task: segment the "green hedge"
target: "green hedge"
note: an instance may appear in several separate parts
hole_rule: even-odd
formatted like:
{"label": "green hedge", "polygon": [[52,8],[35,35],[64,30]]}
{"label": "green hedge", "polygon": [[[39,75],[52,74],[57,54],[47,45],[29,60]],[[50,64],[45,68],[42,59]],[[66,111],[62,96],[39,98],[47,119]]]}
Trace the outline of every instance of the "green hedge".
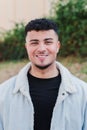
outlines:
{"label": "green hedge", "polygon": [[24,30],[24,24],[22,23],[18,23],[20,24],[16,23],[13,29],[9,30],[10,31],[5,32],[3,37],[4,37],[3,41],[0,42],[0,60],[17,60],[22,59],[27,57],[26,51],[25,48],[25,38],[24,33],[25,35]]}
{"label": "green hedge", "polygon": [[87,56],[87,1],[85,0],[70,0],[66,3],[60,1],[62,0],[58,1],[55,5],[53,9],[54,13],[54,15],[52,19],[54,19],[56,22],[59,28],[59,34],[60,40],[62,44],[62,49],[61,47],[60,55],[65,56],[71,55],[80,56]]}
{"label": "green hedge", "polygon": [[[65,3],[61,2],[61,0],[58,0],[58,1],[52,9],[54,12],[54,16],[50,18],[54,20],[55,20],[59,28],[59,36],[61,43],[60,55],[62,56],[66,56],[71,55],[80,56],[84,57],[87,56],[87,1],[85,0],[69,0],[69,2]],[[25,58],[27,58],[27,56],[25,48],[25,42],[24,23],[16,23],[13,29],[10,30],[4,33],[3,38],[0,38],[4,40],[2,41],[1,39],[0,46],[0,60],[17,60]]]}

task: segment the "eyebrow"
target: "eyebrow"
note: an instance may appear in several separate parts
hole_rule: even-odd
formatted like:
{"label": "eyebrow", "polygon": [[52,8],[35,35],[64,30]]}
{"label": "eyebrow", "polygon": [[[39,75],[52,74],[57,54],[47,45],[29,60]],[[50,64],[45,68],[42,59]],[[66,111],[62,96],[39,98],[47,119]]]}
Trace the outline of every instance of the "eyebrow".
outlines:
{"label": "eyebrow", "polygon": [[44,41],[47,40],[53,40],[53,38],[45,38]]}
{"label": "eyebrow", "polygon": [[36,41],[40,41],[36,39],[33,39],[28,42]]}
{"label": "eyebrow", "polygon": [[[45,38],[44,41],[51,40],[53,40],[53,38]],[[36,41],[40,41],[37,39],[33,39],[28,42]]]}

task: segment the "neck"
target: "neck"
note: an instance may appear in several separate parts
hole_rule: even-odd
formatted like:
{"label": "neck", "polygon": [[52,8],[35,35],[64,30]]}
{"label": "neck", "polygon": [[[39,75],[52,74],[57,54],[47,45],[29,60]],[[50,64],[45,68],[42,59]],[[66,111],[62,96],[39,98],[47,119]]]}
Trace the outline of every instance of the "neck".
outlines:
{"label": "neck", "polygon": [[33,65],[31,65],[31,69],[30,69],[29,73],[34,76],[40,78],[49,78],[56,77],[59,73],[59,72],[56,66],[56,63],[51,65],[47,68],[45,69],[40,69],[37,67]]}

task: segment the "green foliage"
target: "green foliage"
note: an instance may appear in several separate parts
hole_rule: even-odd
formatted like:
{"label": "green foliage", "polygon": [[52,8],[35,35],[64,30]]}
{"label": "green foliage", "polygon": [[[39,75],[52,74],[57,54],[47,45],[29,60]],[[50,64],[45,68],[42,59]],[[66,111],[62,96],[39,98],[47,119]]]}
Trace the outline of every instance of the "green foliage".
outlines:
{"label": "green foliage", "polygon": [[13,29],[9,30],[10,31],[5,32],[3,37],[4,37],[2,42],[0,44],[0,60],[17,60],[22,59],[27,57],[27,55],[25,49],[25,44],[24,46],[25,42],[25,38],[24,33],[25,35],[24,30],[24,24],[22,23],[18,23],[20,24],[16,23]]}
{"label": "green foliage", "polygon": [[55,5],[54,9],[54,13],[53,20],[54,18],[59,28],[59,37],[62,44],[62,49],[61,47],[60,55],[66,56],[68,55],[72,55],[72,54],[74,55],[87,56],[87,1],[85,0],[70,0],[67,2],[65,3],[63,0],[61,1],[62,0],[58,1]]}
{"label": "green foliage", "polygon": [[[67,3],[66,0],[58,0],[58,1],[55,5],[55,7],[53,4],[53,8],[50,10],[53,11],[54,12],[54,16],[50,18],[54,19],[57,24],[59,28],[59,38],[61,42],[61,44],[60,55],[65,56],[71,55],[80,56],[87,56],[87,1],[85,0],[67,0]],[[24,24],[22,23],[16,23],[13,29],[10,30],[4,33],[3,38],[2,37],[2,35],[0,35],[0,39],[3,39],[0,42],[0,60],[17,60],[22,59],[27,57],[26,51],[24,46],[25,42],[24,29]],[[52,16],[52,12],[51,13]]]}

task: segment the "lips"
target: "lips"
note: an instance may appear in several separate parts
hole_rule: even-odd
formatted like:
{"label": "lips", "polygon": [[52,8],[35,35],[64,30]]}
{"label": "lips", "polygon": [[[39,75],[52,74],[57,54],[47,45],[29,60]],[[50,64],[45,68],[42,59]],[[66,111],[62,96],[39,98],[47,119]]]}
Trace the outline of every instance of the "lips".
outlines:
{"label": "lips", "polygon": [[36,57],[45,57],[49,55],[47,55],[36,55]]}
{"label": "lips", "polygon": [[37,54],[36,57],[44,57],[48,56],[48,54]]}
{"label": "lips", "polygon": [[40,61],[44,61],[45,59],[48,55],[47,54],[45,55],[36,55],[36,56]]}

